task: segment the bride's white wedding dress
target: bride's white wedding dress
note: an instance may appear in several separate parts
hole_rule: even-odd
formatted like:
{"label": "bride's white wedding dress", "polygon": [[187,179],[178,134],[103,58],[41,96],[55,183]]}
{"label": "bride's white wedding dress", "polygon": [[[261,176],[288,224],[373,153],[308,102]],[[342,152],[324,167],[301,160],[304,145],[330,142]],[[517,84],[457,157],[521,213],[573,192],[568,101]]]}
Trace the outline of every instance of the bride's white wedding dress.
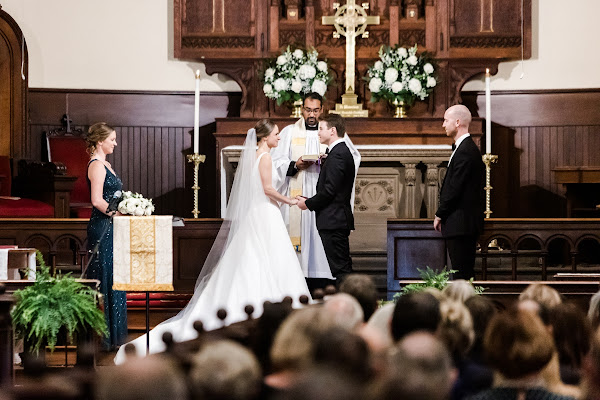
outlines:
{"label": "bride's white wedding dress", "polygon": [[[262,315],[264,300],[280,301],[286,296],[291,296],[297,304],[299,296],[310,293],[278,207],[264,194],[257,165],[265,153],[255,156],[256,133],[249,132],[231,193],[226,218],[201,273],[193,296],[189,304],[176,316],[156,326],[150,333],[150,354],[165,350],[162,336],[167,330],[172,333],[175,341],[183,341],[195,338],[197,334],[193,327],[195,320],[202,320],[206,331],[221,327],[222,323],[215,315],[221,307],[227,310],[226,325],[248,318],[243,308],[250,303],[255,308],[255,316]],[[146,334],[132,341],[139,355],[146,355]],[[126,359],[122,345],[115,358],[115,363],[120,364]]]}

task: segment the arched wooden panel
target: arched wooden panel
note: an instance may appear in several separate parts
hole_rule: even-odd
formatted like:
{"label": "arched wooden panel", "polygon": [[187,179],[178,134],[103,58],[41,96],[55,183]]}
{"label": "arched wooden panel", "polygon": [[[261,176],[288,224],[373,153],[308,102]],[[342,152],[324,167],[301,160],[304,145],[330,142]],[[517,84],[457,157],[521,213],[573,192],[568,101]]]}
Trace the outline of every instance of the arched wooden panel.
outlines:
{"label": "arched wooden panel", "polygon": [[28,53],[22,32],[15,20],[7,13],[2,10],[0,5],[0,155],[5,155],[14,158],[24,158],[28,156],[25,151],[27,138],[27,98],[28,76]]}

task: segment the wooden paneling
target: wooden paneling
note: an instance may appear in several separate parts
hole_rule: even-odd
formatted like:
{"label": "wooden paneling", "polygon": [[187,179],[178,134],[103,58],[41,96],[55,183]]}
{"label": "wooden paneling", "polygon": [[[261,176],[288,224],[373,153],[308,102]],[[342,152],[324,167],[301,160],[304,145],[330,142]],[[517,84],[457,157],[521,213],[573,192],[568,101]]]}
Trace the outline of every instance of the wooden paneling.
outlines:
{"label": "wooden paneling", "polygon": [[27,118],[26,114],[28,78],[28,52],[24,37],[20,28],[16,22],[9,14],[2,10],[0,5],[0,155],[20,158],[24,156],[27,143],[27,138],[24,134],[27,128]]}
{"label": "wooden paneling", "polygon": [[[117,130],[118,145],[113,155],[108,158],[123,181],[124,189],[138,192],[154,199],[157,213],[191,217],[193,169],[186,159],[186,155],[191,153],[192,141],[194,95],[189,93],[141,92],[124,92],[30,89],[30,122],[27,153],[27,158],[40,160],[46,158],[44,147],[44,132],[60,126],[60,119],[67,109],[75,126],[85,129],[94,122],[105,121]],[[199,178],[201,189],[199,209],[202,217],[216,216],[218,203],[214,194],[217,190],[217,163],[215,147],[216,143],[213,135],[215,118],[237,116],[240,94],[224,93],[202,93],[200,104],[200,152],[207,155],[205,164],[201,165]]]}
{"label": "wooden paneling", "polygon": [[[551,170],[558,167],[600,166],[600,153],[596,150],[600,145],[600,115],[597,111],[600,107],[600,89],[586,90],[518,91],[493,92],[492,97],[492,153],[499,155],[498,163],[492,167],[492,209],[495,217],[566,217],[565,188],[557,183]],[[472,111],[474,115],[484,116],[485,97],[483,92],[463,92],[463,101]],[[589,198],[590,202],[600,203],[600,198],[595,199]],[[598,191],[594,189],[589,192],[591,196]]]}
{"label": "wooden paneling", "polygon": [[[479,239],[482,248],[477,252],[476,268],[476,278],[484,280],[541,280],[550,280],[554,274],[568,272],[600,272],[600,258],[597,250],[600,246],[600,219],[491,219],[485,220],[483,233]],[[389,219],[387,225],[388,256],[387,275],[388,297],[400,290],[399,280],[420,278],[417,268],[423,269],[428,266],[433,269],[440,270],[448,264],[444,239],[433,227],[431,220],[415,219],[411,220]],[[494,238],[500,246],[488,247]],[[565,257],[557,260],[556,254],[562,252]]]}

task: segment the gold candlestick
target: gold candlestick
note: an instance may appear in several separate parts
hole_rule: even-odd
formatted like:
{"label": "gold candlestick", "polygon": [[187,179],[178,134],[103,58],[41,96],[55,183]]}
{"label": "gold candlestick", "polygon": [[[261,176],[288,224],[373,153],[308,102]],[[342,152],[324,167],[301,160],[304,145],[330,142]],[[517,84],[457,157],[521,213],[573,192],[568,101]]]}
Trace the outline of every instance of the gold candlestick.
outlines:
{"label": "gold candlestick", "polygon": [[194,218],[198,218],[199,211],[198,208],[198,192],[200,188],[198,184],[198,174],[199,164],[205,162],[206,156],[201,154],[196,153],[194,154],[187,155],[188,162],[194,162],[194,185],[191,187],[194,191],[194,208],[192,212],[194,216]]}
{"label": "gold candlestick", "polygon": [[482,158],[486,168],[486,185],[484,188],[486,192],[486,205],[485,218],[489,218],[492,213],[491,208],[491,192],[492,188],[491,183],[491,164],[497,162],[498,156],[487,153],[481,157]]}

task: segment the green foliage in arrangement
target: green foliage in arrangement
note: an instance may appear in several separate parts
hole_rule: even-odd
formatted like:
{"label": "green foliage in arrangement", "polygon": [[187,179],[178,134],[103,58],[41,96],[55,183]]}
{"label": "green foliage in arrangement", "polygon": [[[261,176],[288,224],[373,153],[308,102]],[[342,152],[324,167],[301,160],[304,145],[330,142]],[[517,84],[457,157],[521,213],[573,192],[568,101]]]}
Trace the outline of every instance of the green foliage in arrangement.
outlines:
{"label": "green foliage in arrangement", "polygon": [[38,250],[36,257],[39,266],[36,275],[36,280],[33,285],[15,292],[16,303],[11,314],[17,337],[24,339],[27,351],[39,353],[47,344],[53,352],[56,345],[59,332],[67,332],[70,341],[75,333],[82,333],[91,330],[102,336],[108,334],[104,314],[96,305],[97,292],[75,280],[70,274],[52,276],[43,259],[42,255]]}
{"label": "green foliage in arrangement", "polygon": [[[396,293],[394,296],[394,300],[398,299],[401,296],[408,293],[421,291],[426,288],[434,288],[442,291],[449,283],[451,274],[457,272],[456,270],[448,270],[445,266],[441,271],[437,272],[428,266],[424,270],[417,267],[417,271],[419,271],[420,277],[423,282],[418,282],[406,285],[407,286],[402,287],[401,292]],[[476,294],[482,294],[485,288],[478,286],[474,286]],[[473,285],[473,278],[471,278],[469,282]]]}

